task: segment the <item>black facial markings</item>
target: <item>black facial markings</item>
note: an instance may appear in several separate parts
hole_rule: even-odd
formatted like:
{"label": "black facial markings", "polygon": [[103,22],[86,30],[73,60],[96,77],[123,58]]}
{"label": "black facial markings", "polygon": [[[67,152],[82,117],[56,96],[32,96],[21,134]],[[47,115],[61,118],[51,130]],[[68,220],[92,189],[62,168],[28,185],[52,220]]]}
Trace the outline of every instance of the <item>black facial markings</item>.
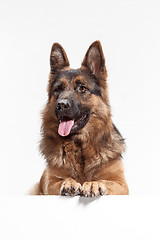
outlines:
{"label": "black facial markings", "polygon": [[53,86],[53,81],[50,85],[49,100],[50,102],[51,97],[54,95]]}
{"label": "black facial markings", "polygon": [[79,81],[81,80],[76,80],[76,83],[74,84],[76,84],[74,88],[74,90],[78,92],[80,94],[85,94],[86,92],[90,92],[90,90],[88,86],[88,85],[83,82]]}
{"label": "black facial markings", "polygon": [[[73,78],[77,76],[84,77],[88,83],[89,84],[84,84],[83,81],[79,80],[76,81],[76,83],[77,87],[78,85],[85,86],[90,92],[92,94],[99,96],[101,96],[101,91],[100,87],[98,83],[99,82],[96,76],[92,74],[88,73],[85,72],[80,69],[70,69],[72,70],[60,71],[55,74],[53,82],[51,82],[50,89],[49,100],[54,94],[55,86],[59,84],[56,83],[60,82],[61,79],[64,78],[68,80],[68,82],[72,81]],[[75,85],[75,90],[76,88],[76,86]],[[89,86],[91,87],[88,87]]]}
{"label": "black facial markings", "polygon": [[90,84],[92,87],[89,89],[92,95],[93,94],[99,96],[101,96],[101,90],[99,85],[99,81],[97,77],[93,74],[91,73],[87,73],[83,71],[81,71],[81,75],[83,75]]}
{"label": "black facial markings", "polygon": [[63,84],[62,82],[56,82],[58,83],[52,82],[50,88],[51,89],[49,95],[49,101],[50,99],[53,95],[59,95],[62,90],[63,92],[63,87],[64,89]]}
{"label": "black facial markings", "polygon": [[63,91],[63,89],[64,87],[62,82],[58,82],[58,83],[53,85],[53,91],[55,92],[59,92]]}
{"label": "black facial markings", "polygon": [[92,91],[91,89],[91,93],[97,96],[100,96],[101,98],[101,89],[100,88],[96,83],[94,87]]}
{"label": "black facial markings", "polygon": [[55,76],[54,83],[55,83],[61,79],[64,78],[68,79],[68,81],[71,81],[73,78],[81,73],[79,69],[70,69],[72,70],[61,71],[57,72]]}
{"label": "black facial markings", "polygon": [[[85,86],[87,89],[88,91],[89,89],[90,93],[98,96],[101,96],[101,91],[100,87],[97,82],[97,78],[92,78],[91,76],[87,76],[89,75],[84,73],[84,72],[81,72],[81,76],[83,73],[83,75],[86,79],[88,83],[89,82],[92,87],[88,87],[88,84],[83,83],[83,81],[79,80],[76,81],[76,84],[78,86]],[[75,85],[75,90],[76,88],[76,87]]]}

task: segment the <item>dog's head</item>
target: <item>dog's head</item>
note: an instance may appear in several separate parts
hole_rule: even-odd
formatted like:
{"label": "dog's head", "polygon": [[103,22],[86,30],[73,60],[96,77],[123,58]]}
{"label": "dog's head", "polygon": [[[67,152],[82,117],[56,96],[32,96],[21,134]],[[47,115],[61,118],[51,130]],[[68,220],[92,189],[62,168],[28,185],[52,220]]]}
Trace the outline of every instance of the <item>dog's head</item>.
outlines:
{"label": "dog's head", "polygon": [[58,131],[59,135],[63,136],[67,136],[80,130],[84,129],[88,124],[88,122],[92,122],[92,127],[97,127],[103,116],[103,120],[110,114],[108,106],[107,84],[106,83],[107,72],[105,66],[105,61],[101,45],[99,41],[95,41],[89,48],[86,54],[82,63],[81,68],[77,69],[71,69],[69,66],[69,62],[66,54],[62,46],[57,43],[53,44],[51,51],[50,58],[50,62],[51,70],[49,79],[48,92],[49,99],[48,101],[48,105],[50,109],[50,113],[57,124]]}

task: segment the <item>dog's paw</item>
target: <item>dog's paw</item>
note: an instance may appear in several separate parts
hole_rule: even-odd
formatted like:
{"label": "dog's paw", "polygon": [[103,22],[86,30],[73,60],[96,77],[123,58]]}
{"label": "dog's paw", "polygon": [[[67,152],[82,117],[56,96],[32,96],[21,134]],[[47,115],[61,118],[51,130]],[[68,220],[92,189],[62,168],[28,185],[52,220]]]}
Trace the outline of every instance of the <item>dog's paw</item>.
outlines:
{"label": "dog's paw", "polygon": [[67,196],[76,196],[81,194],[81,184],[70,178],[67,178],[62,184],[60,190],[60,195]]}
{"label": "dog's paw", "polygon": [[107,190],[105,184],[103,182],[99,181],[92,181],[90,182],[85,182],[82,187],[81,194],[81,196],[88,197],[94,197],[105,195],[107,194]]}

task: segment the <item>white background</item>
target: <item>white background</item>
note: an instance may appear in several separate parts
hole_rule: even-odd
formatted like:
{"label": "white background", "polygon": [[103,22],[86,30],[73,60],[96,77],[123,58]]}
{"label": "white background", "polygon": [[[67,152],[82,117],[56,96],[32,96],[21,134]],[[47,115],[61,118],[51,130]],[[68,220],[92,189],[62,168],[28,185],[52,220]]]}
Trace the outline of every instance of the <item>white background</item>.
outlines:
{"label": "white background", "polygon": [[126,140],[127,150],[124,159],[125,173],[131,195],[145,197],[160,194],[160,178],[159,174],[160,164],[160,154],[159,139],[160,129],[159,125],[160,119],[159,109],[160,101],[159,91],[160,90],[160,1],[152,0],[100,0],[96,1],[52,0],[32,0],[24,1],[0,0],[0,196],[17,196],[26,194],[32,185],[39,180],[46,164],[38,151],[38,145],[40,140],[41,112],[47,100],[47,94],[46,90],[49,71],[49,57],[51,47],[54,42],[59,42],[65,48],[72,68],[79,67],[90,44],[96,40],[100,40],[104,51],[109,76],[108,80],[110,100],[114,122]]}
{"label": "white background", "polygon": [[114,122],[126,140],[127,151],[124,157],[125,174],[130,188],[130,194],[139,195],[160,194],[159,179],[160,156],[159,151],[160,118],[159,111],[160,53],[160,2],[155,0],[149,1],[122,0],[102,1],[40,1],[18,1],[0,0],[0,7],[0,117],[0,195],[24,195],[32,185],[39,180],[44,168],[44,161],[38,151],[41,121],[40,114],[47,100],[47,94],[46,90],[49,71],[49,58],[51,46],[55,42],[60,42],[66,51],[72,67],[75,68],[79,67],[90,44],[97,39],[101,41],[106,59],[106,64],[108,71],[108,78],[110,101]]}

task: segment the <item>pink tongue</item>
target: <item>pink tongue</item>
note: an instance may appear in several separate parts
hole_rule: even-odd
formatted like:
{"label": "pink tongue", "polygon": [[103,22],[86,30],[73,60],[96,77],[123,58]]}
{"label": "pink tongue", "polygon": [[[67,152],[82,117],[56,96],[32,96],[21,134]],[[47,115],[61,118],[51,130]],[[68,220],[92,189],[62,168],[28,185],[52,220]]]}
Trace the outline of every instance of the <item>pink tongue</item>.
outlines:
{"label": "pink tongue", "polygon": [[72,120],[68,121],[62,121],[59,125],[58,131],[59,135],[64,136],[70,135],[69,134],[74,123],[74,121]]}

